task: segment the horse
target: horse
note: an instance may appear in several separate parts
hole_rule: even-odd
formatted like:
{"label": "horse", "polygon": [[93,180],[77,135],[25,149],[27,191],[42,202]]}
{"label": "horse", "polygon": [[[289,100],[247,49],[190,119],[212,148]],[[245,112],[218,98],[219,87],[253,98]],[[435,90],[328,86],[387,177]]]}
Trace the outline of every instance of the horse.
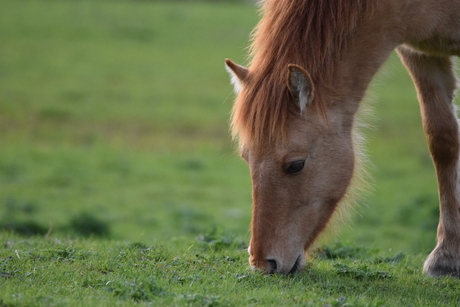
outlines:
{"label": "horse", "polygon": [[231,117],[231,129],[241,156],[248,163],[252,184],[252,200],[251,238],[248,250],[250,267],[266,273],[290,274],[300,270],[306,265],[306,253],[347,195],[360,170],[360,146],[356,115],[370,81],[392,52],[396,51],[411,76],[416,88],[422,116],[423,127],[437,177],[440,213],[437,231],[437,244],[424,263],[423,272],[432,277],[446,275],[460,277],[460,194],[459,165],[460,142],[459,123],[453,102],[456,85],[452,57],[460,55],[460,0],[265,0],[260,3],[262,16],[252,34],[248,68],[226,59],[226,68],[230,74],[236,94]]}

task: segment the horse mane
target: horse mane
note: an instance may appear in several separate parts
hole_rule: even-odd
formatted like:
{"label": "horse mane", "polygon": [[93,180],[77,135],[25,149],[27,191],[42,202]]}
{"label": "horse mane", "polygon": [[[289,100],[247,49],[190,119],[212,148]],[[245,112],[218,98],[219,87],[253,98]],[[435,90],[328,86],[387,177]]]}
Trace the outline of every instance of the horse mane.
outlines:
{"label": "horse mane", "polygon": [[325,110],[325,101],[324,97],[326,80],[330,79],[334,71],[334,66],[347,46],[349,39],[359,20],[366,13],[371,10],[371,4],[376,0],[263,0],[261,11],[263,16],[252,34],[249,75],[245,81],[245,85],[235,102],[232,114],[232,129],[234,138],[239,139],[241,143],[250,144],[275,141],[286,137],[288,115],[293,114],[300,114],[294,103],[288,103],[293,100],[287,85],[289,64],[296,64],[305,68],[310,74],[315,85],[315,97],[313,103],[314,109],[324,114]]}

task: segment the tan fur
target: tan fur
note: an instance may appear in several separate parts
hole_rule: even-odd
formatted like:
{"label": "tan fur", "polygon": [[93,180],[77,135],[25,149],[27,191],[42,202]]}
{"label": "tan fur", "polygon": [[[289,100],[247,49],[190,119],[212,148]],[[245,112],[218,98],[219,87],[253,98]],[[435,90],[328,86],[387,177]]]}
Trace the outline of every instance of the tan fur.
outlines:
{"label": "tan fur", "polygon": [[[232,120],[233,135],[239,141],[242,154],[249,165],[253,187],[253,216],[251,226],[250,262],[252,266],[270,272],[286,273],[293,272],[305,263],[304,252],[327,225],[339,202],[345,198],[361,155],[357,140],[353,135],[357,124],[355,118],[360,103],[373,76],[395,47],[412,76],[418,92],[425,131],[438,176],[441,215],[438,231],[438,245],[425,264],[424,271],[431,276],[460,274],[459,155],[460,140],[458,123],[452,101],[456,83],[449,55],[460,55],[460,0],[385,0],[266,0],[262,9],[263,17],[254,32],[249,70],[228,60],[227,67],[240,89],[234,105]],[[303,171],[290,175],[286,170],[297,161],[305,161]],[[299,100],[308,101],[305,112],[300,112]],[[295,78],[291,77],[294,68]]]}

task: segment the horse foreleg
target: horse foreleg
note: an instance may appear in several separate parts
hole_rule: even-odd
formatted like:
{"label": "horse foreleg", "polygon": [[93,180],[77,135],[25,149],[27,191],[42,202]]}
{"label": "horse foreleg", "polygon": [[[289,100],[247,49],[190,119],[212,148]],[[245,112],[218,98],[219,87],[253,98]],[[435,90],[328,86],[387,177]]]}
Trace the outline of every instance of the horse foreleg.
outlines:
{"label": "horse foreleg", "polygon": [[397,51],[409,72],[417,89],[424,129],[431,154],[435,167],[438,181],[440,216],[437,233],[437,245],[424,263],[424,273],[434,277],[444,275],[460,277],[460,211],[459,200],[460,196],[459,181],[459,147],[460,143],[459,126],[456,114],[456,109],[452,102],[456,85],[456,79],[450,57],[434,57],[412,50],[407,47],[399,47]]}

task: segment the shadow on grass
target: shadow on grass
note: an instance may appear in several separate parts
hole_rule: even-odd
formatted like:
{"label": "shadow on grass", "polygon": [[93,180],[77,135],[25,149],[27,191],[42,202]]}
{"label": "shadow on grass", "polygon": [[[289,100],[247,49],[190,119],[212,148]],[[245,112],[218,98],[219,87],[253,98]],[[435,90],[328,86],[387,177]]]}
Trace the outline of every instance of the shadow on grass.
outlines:
{"label": "shadow on grass", "polygon": [[83,212],[78,215],[73,217],[70,221],[69,228],[71,232],[84,237],[88,237],[93,236],[106,238],[110,237],[110,231],[109,224],[88,212]]}
{"label": "shadow on grass", "polygon": [[70,218],[67,224],[60,225],[53,230],[51,226],[47,226],[37,220],[36,215],[38,208],[37,204],[18,201],[14,199],[7,199],[6,202],[5,210],[0,217],[0,230],[11,232],[23,236],[37,236],[45,235],[53,231],[60,233],[72,235],[80,237],[96,237],[107,238],[111,235],[109,223],[97,217],[93,214],[88,212],[82,212]]}
{"label": "shadow on grass", "polygon": [[432,279],[422,274],[420,270],[415,270],[411,268],[398,267],[389,268],[389,271],[381,271],[380,266],[346,262],[347,264],[336,263],[329,269],[312,268],[291,277],[293,281],[323,291],[329,297],[338,298],[322,306],[415,306],[406,303],[416,297],[419,302],[435,302],[440,305],[447,306],[456,306],[460,300],[458,279],[449,277]]}

